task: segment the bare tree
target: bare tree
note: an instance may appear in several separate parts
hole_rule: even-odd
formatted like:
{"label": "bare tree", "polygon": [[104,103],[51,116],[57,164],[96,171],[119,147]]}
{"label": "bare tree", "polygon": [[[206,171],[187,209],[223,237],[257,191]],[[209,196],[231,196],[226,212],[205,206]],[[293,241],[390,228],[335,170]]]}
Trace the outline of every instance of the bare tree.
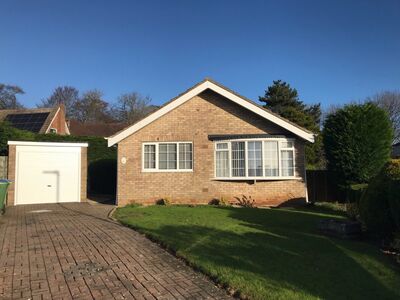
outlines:
{"label": "bare tree", "polygon": [[76,88],[69,86],[60,86],[55,89],[50,97],[41,101],[42,103],[36,106],[41,107],[53,107],[60,104],[64,104],[66,109],[66,114],[68,118],[74,117],[72,114],[74,110],[74,107],[79,100],[79,92]]}
{"label": "bare tree", "polygon": [[17,95],[20,94],[24,94],[24,92],[21,88],[17,86],[11,85],[1,84],[0,82],[0,109],[20,109],[25,107],[17,100]]}
{"label": "bare tree", "polygon": [[141,119],[151,112],[155,110],[155,106],[149,105],[151,101],[151,98],[147,96],[145,97],[135,91],[130,93],[123,94],[117,99],[117,103],[113,107],[111,111],[113,116],[116,120],[130,124],[134,123]]}
{"label": "bare tree", "polygon": [[371,101],[376,103],[380,107],[386,110],[393,125],[394,131],[394,142],[400,142],[400,91],[385,91],[372,96],[374,97],[367,98],[367,101]]}
{"label": "bare tree", "polygon": [[109,114],[108,109],[108,103],[102,99],[103,95],[101,91],[97,90],[90,90],[83,94],[82,98],[77,101],[74,105],[71,114],[74,118],[82,122],[108,122],[113,121]]}

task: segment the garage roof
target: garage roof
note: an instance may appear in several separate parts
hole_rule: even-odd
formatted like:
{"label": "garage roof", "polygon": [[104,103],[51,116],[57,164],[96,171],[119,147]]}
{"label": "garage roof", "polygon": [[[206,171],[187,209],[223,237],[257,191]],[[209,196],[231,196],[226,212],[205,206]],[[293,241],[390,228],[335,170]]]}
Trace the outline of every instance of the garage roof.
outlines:
{"label": "garage roof", "polygon": [[53,142],[40,142],[22,141],[8,141],[8,145],[27,146],[45,146],[64,147],[88,147],[88,143],[73,143]]}

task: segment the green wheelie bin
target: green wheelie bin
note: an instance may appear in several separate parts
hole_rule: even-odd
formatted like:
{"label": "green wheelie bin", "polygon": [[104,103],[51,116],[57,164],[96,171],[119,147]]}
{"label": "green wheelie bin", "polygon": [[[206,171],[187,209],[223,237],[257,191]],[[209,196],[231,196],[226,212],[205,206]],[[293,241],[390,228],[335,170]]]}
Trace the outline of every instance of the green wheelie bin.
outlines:
{"label": "green wheelie bin", "polygon": [[0,214],[4,211],[6,195],[7,193],[7,189],[10,183],[10,181],[6,179],[0,179]]}

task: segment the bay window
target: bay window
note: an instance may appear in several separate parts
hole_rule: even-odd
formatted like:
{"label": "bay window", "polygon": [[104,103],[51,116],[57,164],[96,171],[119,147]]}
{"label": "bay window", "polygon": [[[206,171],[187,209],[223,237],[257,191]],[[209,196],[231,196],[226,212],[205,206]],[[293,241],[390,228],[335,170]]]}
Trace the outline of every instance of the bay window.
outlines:
{"label": "bay window", "polygon": [[158,171],[162,172],[175,171],[193,171],[193,147],[191,142],[161,142],[159,143],[143,143],[143,171]]}
{"label": "bay window", "polygon": [[294,156],[293,151],[294,153],[294,147],[293,142],[282,142],[281,145],[281,162],[282,168],[281,166],[282,172],[282,176],[294,176]]}
{"label": "bay window", "polygon": [[263,176],[262,167],[263,169],[262,156],[262,142],[260,141],[249,141],[248,143],[247,141],[248,150],[247,148],[248,168],[248,175],[249,177],[256,176]]}
{"label": "bay window", "polygon": [[215,142],[215,177],[225,179],[264,179],[295,178],[295,156],[294,141],[281,138],[279,139],[236,140],[222,141]]}
{"label": "bay window", "polygon": [[279,176],[279,142],[277,141],[265,141],[264,144],[264,153],[265,157],[264,160],[265,176]]}
{"label": "bay window", "polygon": [[232,156],[232,176],[237,177],[241,177],[245,176],[245,142],[231,142]]}

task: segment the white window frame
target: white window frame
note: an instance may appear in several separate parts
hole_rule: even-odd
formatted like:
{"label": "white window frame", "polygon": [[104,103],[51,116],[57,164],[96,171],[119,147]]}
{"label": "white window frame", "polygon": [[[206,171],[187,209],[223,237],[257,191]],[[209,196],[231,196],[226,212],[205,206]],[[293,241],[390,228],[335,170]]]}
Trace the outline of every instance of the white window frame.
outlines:
{"label": "white window frame", "polygon": [[[231,148],[231,144],[230,142],[220,141],[214,143],[214,174],[215,178],[220,178],[222,177],[217,177],[216,158],[217,157],[216,153],[219,151],[227,151],[228,153],[228,158],[229,168],[228,173],[229,171],[229,177],[232,177],[232,167],[231,154],[232,156]],[[217,144],[223,144],[221,143],[227,144],[227,149],[217,149]]]}
{"label": "white window frame", "polygon": [[[253,181],[262,180],[291,180],[295,179],[299,180],[301,177],[296,176],[296,142],[294,138],[255,138],[253,139],[234,139],[220,140],[214,141],[214,180],[255,180]],[[248,142],[252,142],[255,141],[262,141],[262,176],[248,176]],[[268,141],[278,141],[278,164],[279,168],[278,172],[278,176],[265,176],[265,163],[264,142]],[[231,160],[232,156],[232,151],[231,142],[241,142],[245,142],[245,172],[246,176],[242,177],[232,177],[232,164]],[[229,177],[217,177],[216,162],[217,143],[228,143],[228,149],[229,153],[228,155],[230,164],[229,168]],[[293,150],[293,160],[294,176],[282,176],[281,150]],[[280,146],[282,142],[293,142],[293,147],[289,148]]]}
{"label": "white window frame", "polygon": [[[189,141],[178,141],[180,142],[172,141],[163,141],[159,142],[148,142],[142,143],[142,148],[141,152],[142,158],[142,172],[158,172],[162,173],[169,172],[193,172],[194,166],[194,151],[193,142]],[[159,169],[159,145],[162,144],[176,144],[177,154],[177,168],[175,169]],[[179,169],[179,145],[182,144],[191,144],[192,146],[192,168],[190,169]],[[149,169],[151,168],[145,168],[145,157],[144,152],[146,144],[147,145],[155,145],[155,168]]]}

